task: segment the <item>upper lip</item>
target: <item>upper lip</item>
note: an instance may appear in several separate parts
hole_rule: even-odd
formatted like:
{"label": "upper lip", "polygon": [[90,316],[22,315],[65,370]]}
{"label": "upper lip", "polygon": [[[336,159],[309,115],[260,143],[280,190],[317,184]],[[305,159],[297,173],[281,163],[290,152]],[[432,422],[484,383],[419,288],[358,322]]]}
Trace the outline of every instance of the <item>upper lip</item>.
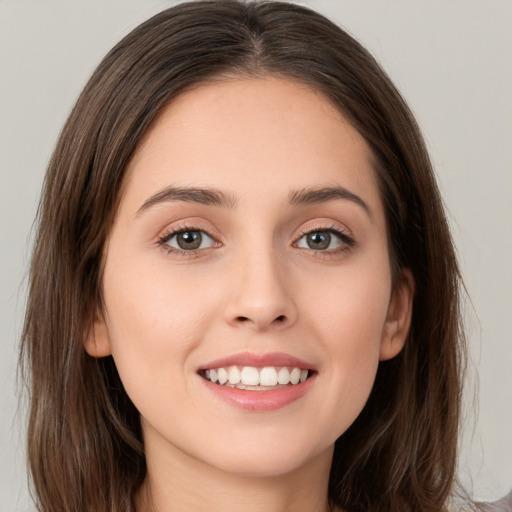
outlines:
{"label": "upper lip", "polygon": [[264,367],[268,366],[281,367],[294,367],[306,370],[315,370],[315,365],[294,356],[284,353],[277,352],[260,354],[248,352],[242,352],[212,361],[199,367],[197,371],[232,366],[241,366]]}

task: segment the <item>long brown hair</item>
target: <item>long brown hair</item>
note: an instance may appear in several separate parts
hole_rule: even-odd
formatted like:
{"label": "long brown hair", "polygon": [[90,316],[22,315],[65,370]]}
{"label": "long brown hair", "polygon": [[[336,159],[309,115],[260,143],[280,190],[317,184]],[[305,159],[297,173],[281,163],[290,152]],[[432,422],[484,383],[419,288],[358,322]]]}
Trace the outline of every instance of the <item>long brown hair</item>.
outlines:
{"label": "long brown hair", "polygon": [[454,484],[464,345],[459,320],[459,273],[449,230],[425,145],[412,114],[387,76],[366,50],[339,27],[311,9],[282,2],[243,2],[232,0],[187,2],[163,11],[133,30],[101,62],[83,91],[63,128],[47,170],[38,216],[39,224],[30,272],[30,288],[20,358],[29,384],[31,405],[28,435],[28,454],[38,509],[45,512],[134,511],[134,496],[145,478],[146,470],[139,415],[124,390],[111,357],[95,359],[87,355],[82,344],[101,301],[102,252],[116,212],[125,170],[141,138],[165,105],[188,87],[228,74],[248,76],[277,75],[307,83],[323,93],[340,108],[370,145],[387,217],[392,265],[397,280],[403,267],[411,270],[417,285],[411,330],[404,350],[394,359],[380,363],[374,388],[361,415],[336,442],[329,484],[329,502],[351,511],[443,511]]}

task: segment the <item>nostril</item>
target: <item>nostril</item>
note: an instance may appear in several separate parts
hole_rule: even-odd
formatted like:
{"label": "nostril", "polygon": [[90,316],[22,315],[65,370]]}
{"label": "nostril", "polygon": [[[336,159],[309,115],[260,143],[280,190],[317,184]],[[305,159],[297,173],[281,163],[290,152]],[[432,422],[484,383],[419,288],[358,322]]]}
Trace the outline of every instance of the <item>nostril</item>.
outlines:
{"label": "nostril", "polygon": [[[241,315],[235,317],[234,321],[238,324],[247,323],[253,323],[259,327],[263,327],[267,325],[266,319],[253,319],[252,317],[242,316]],[[273,319],[270,323],[274,325],[278,324],[283,325],[287,322],[288,318],[286,315],[279,315]]]}

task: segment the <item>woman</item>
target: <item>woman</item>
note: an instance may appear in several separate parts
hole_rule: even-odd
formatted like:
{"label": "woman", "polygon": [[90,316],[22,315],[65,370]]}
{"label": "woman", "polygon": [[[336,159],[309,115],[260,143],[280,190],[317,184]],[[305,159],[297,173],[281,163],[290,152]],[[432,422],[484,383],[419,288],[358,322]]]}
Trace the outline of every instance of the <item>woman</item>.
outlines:
{"label": "woman", "polygon": [[33,261],[23,349],[32,373],[32,402],[28,451],[41,510],[195,510],[208,509],[285,510],[444,510],[453,492],[463,347],[458,308],[459,275],[450,236],[424,144],[410,112],[387,77],[363,48],[337,27],[310,10],[282,3],[245,4],[225,1],[184,4],[161,13],[133,31],[109,53],[86,86],[63,131],[48,170]]}

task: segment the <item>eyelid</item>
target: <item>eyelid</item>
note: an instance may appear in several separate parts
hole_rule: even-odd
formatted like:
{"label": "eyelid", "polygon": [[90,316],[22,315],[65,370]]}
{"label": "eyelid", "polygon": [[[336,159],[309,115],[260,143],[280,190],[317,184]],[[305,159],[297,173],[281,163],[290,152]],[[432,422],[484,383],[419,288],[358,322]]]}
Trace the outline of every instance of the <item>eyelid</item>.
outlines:
{"label": "eyelid", "polygon": [[327,232],[334,233],[340,240],[342,244],[341,246],[334,249],[318,250],[299,247],[302,249],[309,250],[317,254],[323,254],[327,255],[349,250],[356,245],[356,241],[350,230],[343,225],[329,221],[323,222],[319,221],[312,225],[301,228],[293,243],[293,246],[297,247],[297,245],[302,238],[312,233],[319,232]]}
{"label": "eyelid", "polygon": [[[174,224],[168,227],[157,237],[156,244],[158,246],[167,253],[189,257],[199,256],[216,248],[224,245],[220,234],[210,223],[200,219],[188,219],[178,221]],[[332,233],[339,238],[342,246],[333,249],[317,250],[310,248],[300,248],[319,254],[330,255],[349,250],[355,246],[356,242],[350,230],[345,226],[331,219],[308,221],[305,226],[301,227],[295,237],[292,246],[296,247],[301,239],[309,234],[322,231]],[[213,245],[210,247],[186,250],[168,245],[166,244],[173,236],[186,231],[198,231],[204,233],[213,241]]]}
{"label": "eyelid", "polygon": [[[184,233],[201,233],[201,246],[205,240],[203,238],[209,239],[211,243],[215,244],[215,240],[206,232],[203,230],[193,229],[188,229],[186,230],[180,230],[176,232],[172,232],[168,235],[161,241],[161,245],[166,245],[171,248],[177,250],[181,250],[180,247],[176,247],[173,245],[171,245],[171,241],[176,238],[180,235]],[[196,249],[188,249],[190,250],[183,249],[183,251],[188,252],[199,251],[210,247],[199,247]]]}
{"label": "eyelid", "polygon": [[331,218],[325,217],[327,218],[322,218],[312,219],[308,221],[302,223],[295,238],[317,231],[330,231],[337,232],[345,236],[350,238],[354,238],[352,231],[344,224]]}
{"label": "eyelid", "polygon": [[[210,226],[206,227],[204,222],[196,220],[182,220],[177,224],[172,225],[163,230],[161,234],[157,236],[156,245],[161,248],[164,252],[181,256],[192,257],[200,255],[223,244],[219,241],[220,235],[217,235],[217,230]],[[213,241],[213,246],[204,248],[185,250],[167,244],[168,241],[178,234],[187,231],[191,231],[204,233],[207,236]]]}
{"label": "eyelid", "polygon": [[160,227],[159,232],[155,237],[157,242],[170,235],[184,231],[200,231],[204,232],[217,241],[222,241],[222,235],[216,227],[209,221],[201,217],[197,217],[192,217],[180,218],[166,223],[161,229]]}

